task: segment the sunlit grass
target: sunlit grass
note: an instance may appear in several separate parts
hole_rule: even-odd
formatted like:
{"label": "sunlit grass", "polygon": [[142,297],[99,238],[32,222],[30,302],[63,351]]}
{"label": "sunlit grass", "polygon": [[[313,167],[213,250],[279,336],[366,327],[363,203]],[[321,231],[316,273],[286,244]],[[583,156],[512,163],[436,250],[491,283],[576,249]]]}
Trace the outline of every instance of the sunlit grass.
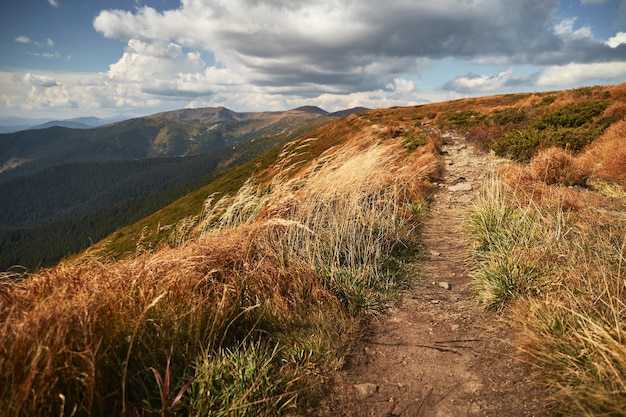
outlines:
{"label": "sunlit grass", "polygon": [[[487,309],[510,308],[520,334],[521,348],[542,377],[542,381],[559,401],[564,415],[594,416],[598,415],[623,416],[626,401],[626,289],[625,270],[626,226],[622,213],[626,200],[616,201],[624,194],[615,183],[609,187],[596,186],[605,196],[582,189],[576,190],[564,189],[562,184],[547,186],[536,173],[537,166],[531,165],[524,169],[526,174],[498,177],[492,180],[470,218],[468,228],[475,241],[475,249],[473,254],[475,286]],[[570,198],[578,198],[578,202],[567,207],[563,204],[563,190],[568,190]],[[598,207],[605,204],[611,206],[611,210]],[[557,160],[562,156],[555,154]]]}
{"label": "sunlit grass", "polygon": [[415,243],[416,207],[423,206],[430,187],[428,178],[437,168],[434,144],[426,144],[408,154],[400,140],[381,143],[375,135],[363,134],[342,139],[334,148],[308,161],[305,152],[317,142],[305,139],[286,147],[275,163],[273,179],[268,182],[252,177],[235,195],[212,194],[199,215],[186,217],[169,229],[169,246],[138,245],[135,257],[117,261],[89,256],[38,273],[22,281],[2,280],[0,314],[0,406],[6,416],[55,415],[276,415],[294,412],[313,395],[326,370],[341,365],[345,334],[360,314],[378,312],[391,294],[409,285],[411,278],[400,273],[396,252]]}

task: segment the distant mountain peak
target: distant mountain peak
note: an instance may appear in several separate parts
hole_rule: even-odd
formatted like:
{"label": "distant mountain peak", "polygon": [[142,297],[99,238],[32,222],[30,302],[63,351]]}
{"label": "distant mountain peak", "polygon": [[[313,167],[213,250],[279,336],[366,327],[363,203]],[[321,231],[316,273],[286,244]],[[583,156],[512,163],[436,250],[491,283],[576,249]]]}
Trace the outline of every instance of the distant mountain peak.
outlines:
{"label": "distant mountain peak", "polygon": [[342,118],[354,114],[359,114],[369,110],[371,109],[364,107],[354,107],[352,108],[338,111],[330,113],[331,114],[328,115]]}
{"label": "distant mountain peak", "polygon": [[300,111],[308,113],[318,114],[324,116],[330,114],[326,111],[316,106],[302,106],[294,109],[292,110],[296,111]]}

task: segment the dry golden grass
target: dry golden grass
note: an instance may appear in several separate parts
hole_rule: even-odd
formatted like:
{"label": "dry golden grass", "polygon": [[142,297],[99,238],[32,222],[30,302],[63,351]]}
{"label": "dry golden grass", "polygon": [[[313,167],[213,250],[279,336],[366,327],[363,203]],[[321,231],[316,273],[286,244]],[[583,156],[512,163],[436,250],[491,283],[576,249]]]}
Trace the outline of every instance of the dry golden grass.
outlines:
{"label": "dry golden grass", "polygon": [[533,180],[543,182],[549,185],[559,185],[568,186],[579,185],[584,186],[588,174],[583,169],[572,154],[560,148],[549,148],[541,151],[532,159],[529,168],[530,176]]}
{"label": "dry golden grass", "polygon": [[[150,366],[161,368],[170,349],[174,349],[174,364],[179,366],[199,355],[208,347],[227,346],[245,337],[251,328],[236,321],[270,321],[264,324],[267,330],[281,323],[286,326],[297,315],[312,311],[308,306],[328,304],[336,307],[336,301],[320,283],[314,270],[296,260],[285,263],[257,230],[242,229],[221,232],[212,239],[195,242],[175,250],[165,249],[153,255],[146,254],[134,260],[109,263],[94,260],[77,265],[67,264],[40,273],[8,290],[6,294],[7,302],[1,312],[3,344],[0,365],[4,382],[0,395],[6,415],[58,414],[61,394],[70,414],[72,405],[78,404],[89,413],[107,406],[112,411],[128,410],[126,404],[141,404],[136,386],[150,383],[143,374]],[[250,309],[246,316],[239,316],[246,309]]]}
{"label": "dry golden grass", "polygon": [[616,182],[626,188],[626,119],[612,125],[598,140],[597,140],[588,147],[580,157],[581,161],[596,179]]}
{"label": "dry golden grass", "polygon": [[[594,189],[566,186],[580,165],[585,166],[591,153],[576,158],[557,150],[547,150],[540,154],[528,165],[511,164],[506,166],[474,210],[471,218],[470,229],[476,241],[474,256],[475,285],[482,299],[492,308],[509,307],[514,323],[520,330],[519,347],[537,371],[541,380],[558,401],[562,415],[583,416],[623,416],[626,402],[626,291],[624,270],[626,257],[626,194],[620,186],[602,187],[594,182]],[[591,145],[595,153],[591,160],[604,163],[611,153]],[[605,169],[604,180],[614,181],[621,173]],[[618,130],[606,132],[601,141],[612,142]]]}
{"label": "dry golden grass", "polygon": [[[369,121],[352,118],[353,126],[340,123],[331,129],[336,135],[332,149],[327,145],[333,136],[303,139],[287,145],[274,167],[244,185],[235,196],[211,196],[201,216],[184,219],[172,231],[171,247],[153,252],[141,248],[134,259],[111,261],[95,257],[61,264],[19,281],[1,280],[0,294],[0,406],[6,416],[55,415],[121,415],[165,412],[169,395],[195,376],[198,380],[190,385],[190,399],[179,404],[184,414],[195,415],[215,399],[224,407],[239,406],[250,398],[251,386],[225,390],[232,396],[219,401],[221,377],[206,372],[224,372],[232,361],[246,361],[245,355],[257,355],[259,349],[269,349],[270,354],[259,353],[258,362],[277,371],[258,378],[289,378],[286,382],[269,381],[272,393],[280,391],[280,406],[296,407],[299,387],[310,387],[320,371],[341,361],[335,351],[350,324],[349,317],[365,310],[377,310],[387,291],[402,287],[405,277],[391,276],[385,264],[399,242],[410,240],[416,220],[414,204],[421,207],[431,188],[428,178],[438,170],[433,142],[410,153],[402,148],[402,139],[381,138]],[[273,415],[263,401],[245,405],[251,414]],[[167,389],[154,378],[167,364],[172,387]],[[260,380],[238,381],[259,388]]]}

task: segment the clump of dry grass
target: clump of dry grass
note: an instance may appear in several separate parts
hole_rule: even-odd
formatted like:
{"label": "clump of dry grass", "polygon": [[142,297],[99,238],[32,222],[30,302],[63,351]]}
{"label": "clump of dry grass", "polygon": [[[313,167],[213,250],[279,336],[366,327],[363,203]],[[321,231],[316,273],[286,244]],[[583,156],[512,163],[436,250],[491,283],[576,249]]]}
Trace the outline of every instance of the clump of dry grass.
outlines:
{"label": "clump of dry grass", "polygon": [[575,185],[584,186],[588,174],[579,165],[573,155],[565,150],[553,147],[540,151],[532,160],[529,168],[531,178],[537,181],[541,181],[549,185],[556,185],[571,186]]}
{"label": "clump of dry grass", "polygon": [[[626,292],[624,268],[626,257],[626,226],[623,221],[626,204],[622,194],[613,192],[610,197],[582,188],[562,187],[562,175],[557,171],[549,175],[537,175],[536,172],[551,172],[545,161],[533,162],[528,166],[510,165],[487,191],[472,213],[469,230],[476,240],[476,246],[473,254],[475,285],[487,307],[494,308],[510,307],[516,324],[520,330],[520,343],[522,351],[536,368],[546,386],[559,400],[564,414],[585,416],[598,415],[622,416],[626,397]],[[568,170],[578,162],[565,155],[563,165],[564,177],[569,178]],[[563,190],[567,190],[577,209],[563,204]],[[547,176],[559,181],[544,181]]]}
{"label": "clump of dry grass", "polygon": [[322,155],[295,178],[277,175],[269,185],[256,186],[250,181],[236,196],[223,199],[206,212],[198,230],[201,236],[218,229],[237,227],[242,224],[255,224],[259,233],[265,233],[274,248],[282,252],[284,257],[302,259],[324,277],[327,286],[333,289],[352,312],[376,308],[376,286],[386,279],[386,271],[380,268],[383,261],[411,231],[410,204],[424,200],[430,186],[427,178],[437,167],[433,144],[409,155],[397,149],[397,143],[380,144],[364,149],[363,140],[348,143],[342,148]]}
{"label": "clump of dry grass", "polygon": [[79,264],[63,264],[56,268],[42,272],[6,291],[7,302],[0,312],[3,345],[0,349],[0,367],[4,383],[0,385],[0,396],[6,415],[58,414],[62,406],[69,415],[75,405],[81,414],[108,415],[127,412],[142,405],[142,396],[155,382],[147,371],[150,367],[161,368],[171,350],[178,383],[192,377],[195,358],[203,356],[205,352],[236,346],[258,327],[270,332],[283,327],[288,328],[302,317],[322,309],[335,312],[334,322],[341,323],[339,306],[330,292],[321,285],[317,272],[295,258],[286,259],[273,247],[266,234],[257,228],[242,227],[217,233],[209,239],[190,243],[176,249],[164,249],[155,254],[144,254],[136,259],[112,263],[92,260]]}
{"label": "clump of dry grass", "polygon": [[613,181],[619,184],[623,187],[626,187],[626,119],[614,124],[606,131],[604,135],[589,146],[580,157],[581,161],[592,174],[595,179],[606,181]]}
{"label": "clump of dry grass", "polygon": [[[574,415],[623,415],[626,398],[626,292],[624,284],[623,264],[624,254],[623,235],[615,242],[596,242],[596,249],[604,252],[591,253],[588,247],[574,249],[569,256],[578,256],[576,265],[568,265],[567,274],[559,291],[549,293],[542,299],[529,299],[517,313],[519,325],[523,330],[523,351],[530,357],[548,385],[564,400],[564,408]],[[592,239],[606,240],[595,230]],[[587,236],[585,246],[590,243]]]}

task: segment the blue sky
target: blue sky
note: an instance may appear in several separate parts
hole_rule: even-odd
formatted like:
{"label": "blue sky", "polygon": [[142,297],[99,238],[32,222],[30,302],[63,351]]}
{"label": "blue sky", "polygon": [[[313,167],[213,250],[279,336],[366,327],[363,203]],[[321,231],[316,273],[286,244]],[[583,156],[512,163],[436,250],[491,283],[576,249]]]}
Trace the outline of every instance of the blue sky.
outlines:
{"label": "blue sky", "polygon": [[136,116],[185,107],[225,106],[237,111],[279,110],[314,104],[330,111],[356,106],[381,107],[416,104],[480,95],[573,88],[580,86],[626,82],[626,0],[384,0],[27,0],[7,0],[0,5],[0,117],[25,117],[59,119],[91,115],[105,118],[116,115]]}

